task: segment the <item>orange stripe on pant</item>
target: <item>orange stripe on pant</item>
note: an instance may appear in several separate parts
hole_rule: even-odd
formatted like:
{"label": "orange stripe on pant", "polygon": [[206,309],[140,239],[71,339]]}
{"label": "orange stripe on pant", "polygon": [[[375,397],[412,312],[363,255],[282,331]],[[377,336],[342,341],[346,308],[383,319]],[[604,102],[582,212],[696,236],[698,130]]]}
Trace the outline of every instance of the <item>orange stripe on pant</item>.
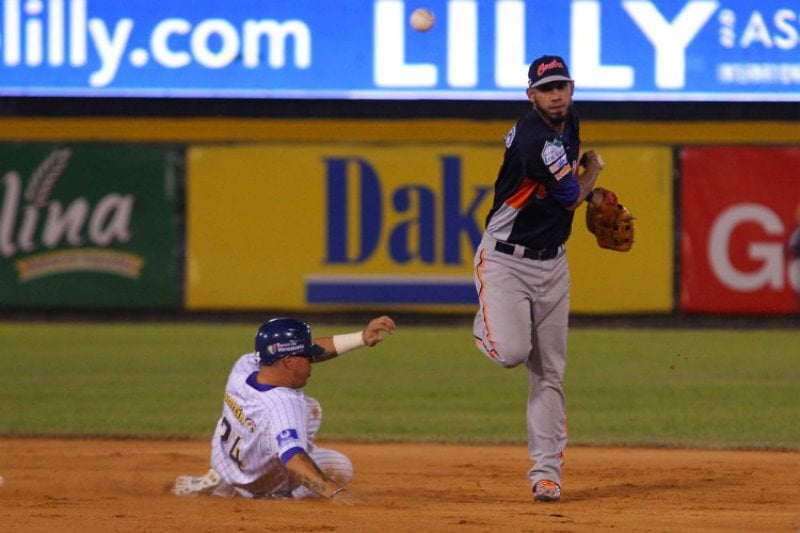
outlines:
{"label": "orange stripe on pant", "polygon": [[[478,297],[487,338],[481,340],[480,344],[482,344],[483,349],[488,355],[494,359],[498,359],[498,354],[494,346],[493,333],[489,321],[488,311],[483,299],[485,283],[483,276],[483,272],[485,265],[485,259],[486,249],[481,250],[479,263],[476,269],[476,273],[480,284],[480,288],[478,292]],[[477,338],[475,343],[478,344]]]}

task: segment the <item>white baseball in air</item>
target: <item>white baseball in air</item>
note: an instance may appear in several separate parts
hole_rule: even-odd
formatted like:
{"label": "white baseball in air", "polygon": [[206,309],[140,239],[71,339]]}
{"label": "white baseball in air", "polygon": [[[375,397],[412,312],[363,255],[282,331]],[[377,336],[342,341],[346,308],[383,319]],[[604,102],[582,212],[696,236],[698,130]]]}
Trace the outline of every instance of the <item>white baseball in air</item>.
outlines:
{"label": "white baseball in air", "polygon": [[410,20],[410,24],[416,31],[425,32],[429,30],[433,27],[435,20],[433,12],[425,8],[417,8],[411,13]]}

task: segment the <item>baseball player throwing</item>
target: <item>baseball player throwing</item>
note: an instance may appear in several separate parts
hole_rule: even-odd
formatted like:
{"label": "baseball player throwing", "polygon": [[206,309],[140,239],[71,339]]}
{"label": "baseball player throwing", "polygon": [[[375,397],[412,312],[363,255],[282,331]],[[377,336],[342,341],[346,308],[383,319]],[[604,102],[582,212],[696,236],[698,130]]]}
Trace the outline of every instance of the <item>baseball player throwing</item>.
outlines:
{"label": "baseball player throwing", "polygon": [[315,446],[314,439],[321,423],[322,411],[319,402],[301,392],[311,373],[311,364],[325,361],[362,346],[374,346],[383,340],[383,332],[391,334],[395,328],[395,322],[388,316],[381,316],[371,320],[363,331],[313,339],[310,327],[304,322],[290,318],[275,318],[261,325],[255,337],[255,352],[240,356],[230,373],[224,393],[222,412],[212,439],[211,468],[204,476],[183,475],[177,478],[172,490],[175,495],[213,494],[219,496],[239,495],[250,498],[294,498],[323,497],[342,503],[353,502],[345,487],[352,480],[353,470],[350,459],[337,451]]}
{"label": "baseball player throwing", "polygon": [[570,233],[575,209],[591,196],[597,177],[604,165],[599,155],[589,150],[580,158],[579,120],[572,106],[574,83],[562,57],[546,55],[537,59],[530,64],[527,96],[533,107],[506,133],[504,159],[495,182],[493,204],[486,219],[486,228],[475,256],[474,278],[480,305],[474,320],[474,335],[478,348],[494,362],[505,368],[526,364],[529,378],[527,413],[528,446],[533,465],[528,474],[535,501],[555,501],[561,498],[561,472],[563,453],[567,440],[563,377],[566,363],[570,281],[565,246]]}

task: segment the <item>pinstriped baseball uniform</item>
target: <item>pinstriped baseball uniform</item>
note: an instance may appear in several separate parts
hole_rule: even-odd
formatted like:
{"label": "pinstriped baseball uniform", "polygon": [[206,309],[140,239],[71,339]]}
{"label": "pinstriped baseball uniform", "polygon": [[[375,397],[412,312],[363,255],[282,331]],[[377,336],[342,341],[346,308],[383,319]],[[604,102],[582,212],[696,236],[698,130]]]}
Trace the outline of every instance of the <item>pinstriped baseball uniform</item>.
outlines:
{"label": "pinstriped baseball uniform", "polygon": [[301,451],[306,451],[319,466],[332,477],[346,483],[352,479],[352,464],[346,456],[333,450],[315,447],[313,440],[320,426],[322,414],[320,405],[315,399],[308,397],[300,390],[284,387],[275,387],[257,383],[255,377],[259,367],[257,354],[252,353],[241,356],[232,369],[224,393],[222,414],[218,422],[216,433],[212,439],[211,465],[222,477],[224,484],[214,492],[219,495],[230,495],[233,490],[246,497],[312,497],[312,492],[291,480],[283,466],[289,459]]}
{"label": "pinstriped baseball uniform", "polygon": [[529,378],[527,421],[529,454],[534,463],[528,475],[532,484],[544,479],[560,483],[562,454],[567,442],[563,376],[566,363],[570,281],[565,244],[571,232],[573,213],[564,207],[576,201],[579,188],[577,177],[579,145],[579,121],[573,109],[569,110],[562,135],[547,125],[535,110],[531,108],[506,135],[504,159],[495,183],[494,201],[486,220],[486,229],[474,259],[474,278],[480,305],[474,320],[474,335],[478,348],[499,366],[511,368],[525,363]]}

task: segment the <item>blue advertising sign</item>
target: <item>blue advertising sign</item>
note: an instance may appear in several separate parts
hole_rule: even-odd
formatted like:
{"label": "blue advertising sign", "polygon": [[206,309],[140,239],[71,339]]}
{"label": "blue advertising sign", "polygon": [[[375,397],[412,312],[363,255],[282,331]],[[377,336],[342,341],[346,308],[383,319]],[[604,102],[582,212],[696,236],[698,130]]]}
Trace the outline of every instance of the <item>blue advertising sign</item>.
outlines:
{"label": "blue advertising sign", "polygon": [[[576,0],[554,2],[550,0],[236,0],[159,0],[3,0],[0,25],[0,96],[91,96],[360,99],[439,99],[498,100],[519,99],[526,86],[528,63],[544,53],[561,55],[567,60],[576,83],[577,100],[767,101],[800,101],[800,5],[794,0]],[[411,12],[422,4],[435,14],[435,25],[426,31],[416,31],[409,22]]]}

